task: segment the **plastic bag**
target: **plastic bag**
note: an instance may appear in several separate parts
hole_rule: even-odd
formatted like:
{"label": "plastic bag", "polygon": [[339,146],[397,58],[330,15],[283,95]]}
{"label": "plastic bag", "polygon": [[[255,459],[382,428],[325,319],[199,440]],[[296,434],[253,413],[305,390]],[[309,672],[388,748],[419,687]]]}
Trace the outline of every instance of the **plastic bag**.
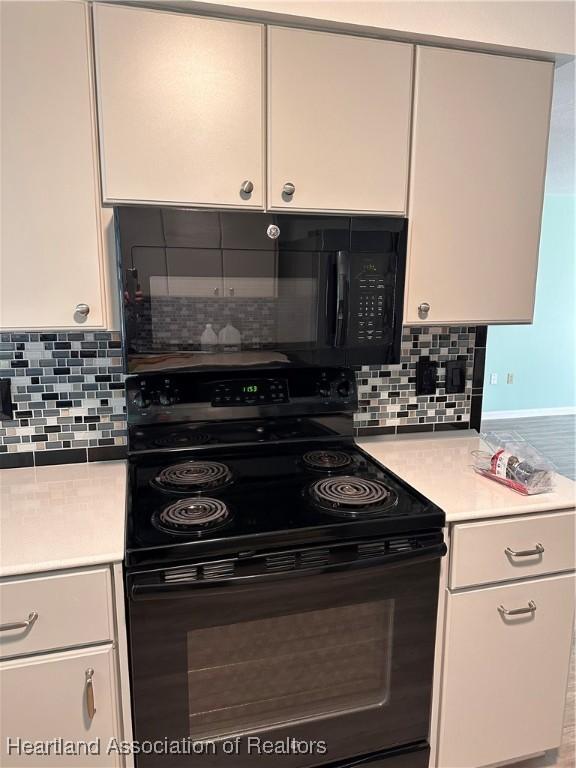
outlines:
{"label": "plastic bag", "polygon": [[481,434],[482,440],[486,443],[488,450],[484,451],[473,451],[474,461],[473,468],[477,473],[509,487],[522,495],[533,495],[552,491],[554,487],[554,466],[528,442],[515,432],[501,432],[494,431]]}

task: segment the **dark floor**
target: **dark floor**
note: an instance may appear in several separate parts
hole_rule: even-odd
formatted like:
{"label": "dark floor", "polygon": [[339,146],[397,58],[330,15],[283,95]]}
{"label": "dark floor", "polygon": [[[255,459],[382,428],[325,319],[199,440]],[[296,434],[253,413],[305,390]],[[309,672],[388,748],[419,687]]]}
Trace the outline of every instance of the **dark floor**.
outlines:
{"label": "dark floor", "polygon": [[510,419],[483,419],[482,424],[482,431],[514,431],[518,433],[554,464],[558,472],[576,481],[576,415],[560,416],[534,417]]}

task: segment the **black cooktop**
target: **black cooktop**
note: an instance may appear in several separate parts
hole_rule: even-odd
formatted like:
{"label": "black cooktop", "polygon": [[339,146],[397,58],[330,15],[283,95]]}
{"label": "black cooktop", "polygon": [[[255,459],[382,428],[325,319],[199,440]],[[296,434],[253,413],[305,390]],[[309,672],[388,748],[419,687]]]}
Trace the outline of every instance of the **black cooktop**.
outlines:
{"label": "black cooktop", "polygon": [[[409,486],[358,449],[352,439],[275,444],[267,444],[273,432],[273,424],[259,425],[265,430],[254,434],[262,437],[261,444],[218,448],[214,433],[202,444],[196,438],[191,445],[170,439],[171,450],[152,450],[157,441],[154,435],[146,435],[146,449],[130,459],[131,500],[127,544],[127,565],[187,561],[210,554],[247,553],[294,544],[315,544],[332,541],[437,529],[444,525],[444,513]],[[181,428],[177,434],[198,436],[202,430]],[[165,427],[158,435],[166,437]]]}

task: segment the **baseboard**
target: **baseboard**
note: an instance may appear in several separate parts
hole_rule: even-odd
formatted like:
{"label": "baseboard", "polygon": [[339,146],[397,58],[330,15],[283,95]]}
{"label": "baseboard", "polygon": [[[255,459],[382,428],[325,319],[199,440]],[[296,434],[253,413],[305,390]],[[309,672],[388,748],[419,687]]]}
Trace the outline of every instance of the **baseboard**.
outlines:
{"label": "baseboard", "polygon": [[513,410],[505,411],[484,411],[482,414],[482,421],[508,419],[554,416],[569,415],[576,415],[576,406],[566,406],[566,407],[534,409]]}

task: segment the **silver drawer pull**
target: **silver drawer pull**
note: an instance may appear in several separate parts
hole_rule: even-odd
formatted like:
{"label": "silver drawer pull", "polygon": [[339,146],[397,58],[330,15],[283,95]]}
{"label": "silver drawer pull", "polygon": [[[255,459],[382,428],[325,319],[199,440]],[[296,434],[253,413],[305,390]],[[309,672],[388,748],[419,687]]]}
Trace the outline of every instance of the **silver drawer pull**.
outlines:
{"label": "silver drawer pull", "polygon": [[0,631],[7,631],[24,629],[28,629],[35,623],[38,618],[38,612],[32,611],[29,615],[27,620],[20,622],[8,623],[0,625]]}
{"label": "silver drawer pull", "polygon": [[523,608],[513,609],[507,609],[502,605],[498,605],[498,611],[504,616],[513,616],[525,614],[533,614],[536,610],[536,605],[533,601],[529,601],[528,606]]}
{"label": "silver drawer pull", "polygon": [[513,550],[509,547],[506,547],[505,552],[508,556],[519,557],[525,557],[539,555],[545,552],[543,545],[541,543],[537,543],[534,549],[530,550],[523,550],[517,551]]}
{"label": "silver drawer pull", "polygon": [[94,669],[89,667],[86,671],[86,702],[87,712],[90,720],[92,720],[96,713],[93,678],[94,674]]}

